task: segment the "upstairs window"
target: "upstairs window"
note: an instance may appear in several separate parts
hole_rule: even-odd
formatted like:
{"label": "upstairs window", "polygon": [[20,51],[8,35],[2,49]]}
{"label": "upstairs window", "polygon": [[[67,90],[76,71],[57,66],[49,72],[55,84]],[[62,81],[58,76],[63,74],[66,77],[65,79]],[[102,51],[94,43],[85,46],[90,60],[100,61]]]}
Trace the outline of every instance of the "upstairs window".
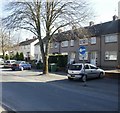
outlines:
{"label": "upstairs window", "polygon": [[61,43],[61,47],[68,47],[68,41],[62,41]]}
{"label": "upstairs window", "polygon": [[96,44],[96,37],[91,37],[91,41],[90,39],[91,44]]}
{"label": "upstairs window", "polygon": [[70,40],[70,46],[74,46],[74,40]]}
{"label": "upstairs window", "polygon": [[82,39],[79,39],[79,45],[87,45],[88,43],[88,39],[86,38]]}
{"label": "upstairs window", "polygon": [[110,35],[106,35],[105,38],[105,43],[116,42],[117,42],[117,35],[116,34],[112,35],[114,34]]}

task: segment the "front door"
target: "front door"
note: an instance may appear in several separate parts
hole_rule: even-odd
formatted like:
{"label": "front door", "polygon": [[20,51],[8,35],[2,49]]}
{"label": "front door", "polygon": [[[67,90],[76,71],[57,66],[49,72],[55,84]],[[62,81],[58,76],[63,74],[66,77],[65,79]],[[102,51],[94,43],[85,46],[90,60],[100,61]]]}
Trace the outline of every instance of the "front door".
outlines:
{"label": "front door", "polygon": [[93,51],[92,53],[91,51],[90,63],[96,66],[97,54],[97,52]]}

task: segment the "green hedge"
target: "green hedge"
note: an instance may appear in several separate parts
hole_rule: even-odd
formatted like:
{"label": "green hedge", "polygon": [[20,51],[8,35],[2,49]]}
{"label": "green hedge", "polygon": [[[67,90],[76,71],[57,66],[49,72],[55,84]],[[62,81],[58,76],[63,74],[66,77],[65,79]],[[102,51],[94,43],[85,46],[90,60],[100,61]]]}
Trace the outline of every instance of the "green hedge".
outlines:
{"label": "green hedge", "polygon": [[49,58],[48,62],[50,63],[48,64],[55,63],[56,63],[58,70],[62,70],[66,69],[68,57],[68,55],[50,55]]}

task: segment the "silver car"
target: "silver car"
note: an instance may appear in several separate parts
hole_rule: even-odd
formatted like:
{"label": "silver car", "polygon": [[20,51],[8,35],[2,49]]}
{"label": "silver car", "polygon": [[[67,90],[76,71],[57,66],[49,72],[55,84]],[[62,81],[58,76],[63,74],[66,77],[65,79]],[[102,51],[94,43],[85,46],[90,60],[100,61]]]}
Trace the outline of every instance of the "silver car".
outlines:
{"label": "silver car", "polygon": [[77,63],[70,65],[68,69],[68,74],[67,75],[69,80],[78,79],[82,79],[82,81],[86,81],[87,78],[91,78],[96,77],[103,78],[105,75],[105,71],[91,64],[85,63],[86,64],[80,63]]}

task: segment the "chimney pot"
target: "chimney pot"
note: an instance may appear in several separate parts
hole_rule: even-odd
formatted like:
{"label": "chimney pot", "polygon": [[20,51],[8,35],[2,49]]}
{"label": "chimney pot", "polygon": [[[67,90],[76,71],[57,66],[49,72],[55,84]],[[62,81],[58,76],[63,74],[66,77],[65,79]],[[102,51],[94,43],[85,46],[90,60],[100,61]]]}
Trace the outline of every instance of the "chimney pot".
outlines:
{"label": "chimney pot", "polygon": [[89,22],[89,26],[91,26],[95,24],[93,23],[95,22],[91,21]]}

